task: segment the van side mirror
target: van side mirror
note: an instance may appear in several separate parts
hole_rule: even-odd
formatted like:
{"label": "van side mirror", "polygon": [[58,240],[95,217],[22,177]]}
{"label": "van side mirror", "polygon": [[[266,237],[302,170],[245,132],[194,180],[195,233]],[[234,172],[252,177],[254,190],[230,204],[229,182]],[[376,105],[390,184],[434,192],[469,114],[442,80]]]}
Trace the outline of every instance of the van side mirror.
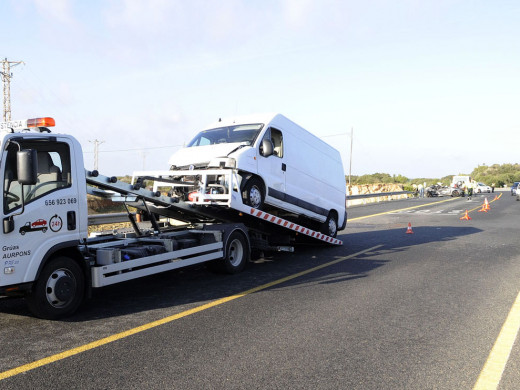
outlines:
{"label": "van side mirror", "polygon": [[273,155],[274,150],[274,146],[271,140],[269,139],[263,139],[262,142],[260,150],[261,155],[265,157],[269,157],[269,156]]}
{"label": "van side mirror", "polygon": [[17,172],[18,182],[22,185],[35,185],[37,182],[37,153],[35,149],[25,149],[17,152]]}

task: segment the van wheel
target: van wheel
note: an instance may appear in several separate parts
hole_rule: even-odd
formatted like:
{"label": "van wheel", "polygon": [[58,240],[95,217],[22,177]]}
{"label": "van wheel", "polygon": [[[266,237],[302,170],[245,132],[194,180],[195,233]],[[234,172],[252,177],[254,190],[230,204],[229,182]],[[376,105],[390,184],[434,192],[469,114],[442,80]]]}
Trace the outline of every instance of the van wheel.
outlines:
{"label": "van wheel", "polygon": [[83,300],[85,283],[84,275],[80,267],[73,259],[66,257],[57,257],[49,262],[43,269],[40,276],[33,286],[33,288],[26,298],[29,309],[36,317],[53,320],[57,319],[70,315],[77,310]]}
{"label": "van wheel", "polygon": [[328,216],[326,220],[322,225],[320,232],[331,237],[335,237],[337,236],[338,224],[338,218],[335,212],[331,211]]}
{"label": "van wheel", "polygon": [[244,197],[246,204],[256,209],[260,210],[263,208],[265,196],[265,192],[263,186],[263,184],[260,179],[253,177],[246,183],[244,191]]}

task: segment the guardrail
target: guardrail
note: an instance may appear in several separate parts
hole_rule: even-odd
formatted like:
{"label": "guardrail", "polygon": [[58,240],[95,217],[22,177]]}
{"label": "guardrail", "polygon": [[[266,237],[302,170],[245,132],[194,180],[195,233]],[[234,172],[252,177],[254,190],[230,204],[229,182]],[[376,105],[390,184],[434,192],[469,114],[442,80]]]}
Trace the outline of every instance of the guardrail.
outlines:
{"label": "guardrail", "polygon": [[409,191],[398,191],[396,192],[383,192],[364,194],[354,195],[350,195],[346,196],[347,200],[352,200],[365,198],[376,197],[390,196],[408,194],[413,194],[413,192]]}
{"label": "guardrail", "polygon": [[[409,195],[413,195],[414,193],[410,191],[398,191],[394,192],[382,192],[365,194],[355,195],[348,195],[346,198],[346,206],[347,208],[351,206],[362,205],[369,203],[375,203],[387,200],[393,200],[394,197],[398,197],[395,199],[403,199],[405,194],[407,198]],[[374,198],[373,200],[367,201],[368,198]]]}

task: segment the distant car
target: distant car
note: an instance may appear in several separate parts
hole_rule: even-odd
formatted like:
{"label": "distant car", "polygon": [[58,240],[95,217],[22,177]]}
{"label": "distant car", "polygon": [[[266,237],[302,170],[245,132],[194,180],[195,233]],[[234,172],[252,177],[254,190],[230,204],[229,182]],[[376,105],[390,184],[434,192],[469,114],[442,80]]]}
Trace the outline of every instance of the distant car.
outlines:
{"label": "distant car", "polygon": [[433,185],[426,188],[425,191],[427,197],[444,196],[451,196],[453,197],[464,196],[464,192],[461,188],[455,187],[453,187],[443,186],[439,184],[437,185]]}
{"label": "distant car", "polygon": [[516,191],[518,186],[520,182],[514,182],[512,186],[511,187],[511,196],[516,195]]}
{"label": "distant car", "polygon": [[491,193],[491,187],[480,182],[479,181],[475,187],[475,193],[480,193],[484,192]]}

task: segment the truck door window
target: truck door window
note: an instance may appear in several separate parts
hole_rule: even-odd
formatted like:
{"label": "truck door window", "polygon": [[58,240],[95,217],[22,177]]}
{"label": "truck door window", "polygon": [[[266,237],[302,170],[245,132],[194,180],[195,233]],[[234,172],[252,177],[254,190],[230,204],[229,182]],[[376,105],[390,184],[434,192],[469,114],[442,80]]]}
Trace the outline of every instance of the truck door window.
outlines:
{"label": "truck door window", "polygon": [[[37,183],[34,185],[24,185],[23,192],[26,204],[47,194],[54,191],[71,186],[71,168],[70,153],[68,145],[64,143],[34,142],[25,142],[21,144],[23,149],[35,149],[37,153],[38,166],[37,173]],[[12,143],[8,148],[4,176],[4,212],[7,213],[21,206],[21,187],[17,180],[16,173],[16,154],[19,148]]]}
{"label": "truck door window", "polygon": [[18,149],[15,145],[11,145],[8,149],[7,153],[6,160],[4,175],[3,200],[4,214],[15,208],[21,205],[21,187],[17,180],[16,153]]}

